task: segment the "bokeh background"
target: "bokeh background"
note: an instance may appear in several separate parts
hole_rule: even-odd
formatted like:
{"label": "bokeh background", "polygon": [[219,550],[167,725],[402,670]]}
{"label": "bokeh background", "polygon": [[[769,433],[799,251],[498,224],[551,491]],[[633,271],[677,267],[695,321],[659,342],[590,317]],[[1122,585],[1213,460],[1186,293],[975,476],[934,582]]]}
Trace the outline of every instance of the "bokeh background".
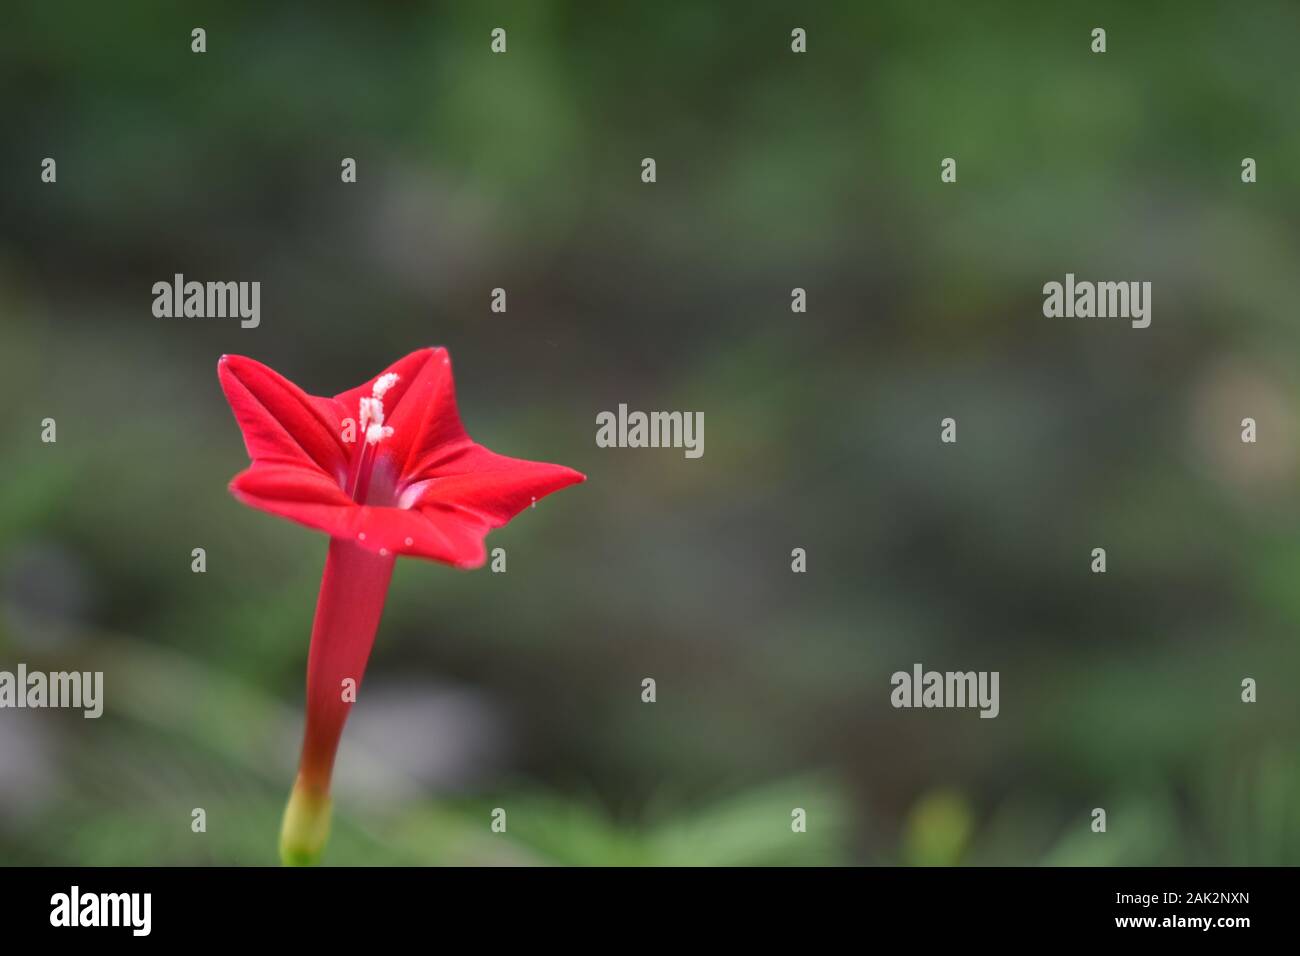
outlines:
{"label": "bokeh background", "polygon": [[[335,833],[325,861],[337,864],[550,863],[1263,864],[1300,862],[1300,420],[1300,59],[1300,9],[1289,3],[823,3],[560,3],[467,4],[9,3],[0,41],[0,668],[104,670],[106,713],[0,710],[0,864],[270,864],[298,750],[307,640],[326,543],[319,534],[236,505],[225,486],[247,459],[214,373],[223,351],[258,357],[316,394],[342,391],[418,346],[448,345],[470,434],[503,453],[566,463],[590,475],[489,538],[509,554],[505,575],[403,560],[337,767]],[[1001,716],[890,709],[889,674],[919,661],[929,668],[1001,671]],[[1043,318],[1041,284],[1064,276],[1153,282],[1153,325]],[[706,453],[595,448],[595,414],[618,406],[704,411]],[[192,279],[261,281],[262,323],[153,318],[151,284],[179,272]],[[942,417],[959,419],[958,445],[939,444]],[[958,159],[958,184],[940,184],[940,159]],[[1109,30],[1106,55],[1088,51],[1093,26]],[[1108,809],[1109,833],[1090,833],[1091,808]],[[1091,548],[1108,549],[1107,574],[1089,573]],[[341,158],[357,158],[359,183],[340,183]],[[792,287],[808,289],[808,314],[790,313]],[[1240,443],[1242,417],[1258,419],[1258,444]],[[508,29],[508,54],[488,52],[495,26]],[[1240,183],[1242,157],[1258,160],[1259,183]],[[58,159],[58,184],[39,182],[43,157]],[[508,833],[489,833],[491,808],[507,809]],[[807,548],[808,573],[790,573],[791,548]],[[789,52],[794,26],[808,30],[809,53]],[[190,53],[192,27],[208,30],[208,53]],[[508,289],[508,313],[488,311],[495,286]],[[808,833],[791,833],[791,808],[808,810]],[[644,156],[657,159],[658,183],[639,182]],[[191,573],[191,548],[207,549],[207,574]],[[1259,681],[1258,703],[1239,701],[1245,676]],[[44,417],[57,419],[57,444],[39,442]],[[640,702],[644,676],[657,679],[658,703]],[[207,810],[207,833],[190,832],[194,807]]]}

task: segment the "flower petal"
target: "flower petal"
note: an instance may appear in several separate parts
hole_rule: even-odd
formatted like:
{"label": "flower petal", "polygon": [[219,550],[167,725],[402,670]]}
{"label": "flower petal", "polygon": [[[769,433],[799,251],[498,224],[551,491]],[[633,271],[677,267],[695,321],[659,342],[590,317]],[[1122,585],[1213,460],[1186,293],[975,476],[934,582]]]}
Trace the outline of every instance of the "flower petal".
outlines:
{"label": "flower petal", "polygon": [[231,491],[240,502],[324,532],[377,553],[414,555],[467,568],[483,564],[487,553],[482,540],[490,528],[475,515],[440,506],[417,510],[356,505],[331,479],[313,470],[281,465],[257,465],[239,474],[231,483]]}
{"label": "flower petal", "polygon": [[294,384],[263,364],[242,356],[222,356],[218,368],[220,383],[240,427],[249,456],[253,461],[316,468],[340,482],[346,479],[349,452],[342,442],[340,420],[329,404],[309,396]]}
{"label": "flower petal", "polygon": [[500,527],[533,502],[567,486],[585,481],[585,475],[564,466],[513,458],[497,454],[482,446],[471,442],[457,447],[430,471],[407,486],[401,497],[401,506],[421,508],[439,506],[455,508],[473,515],[490,528]]}
{"label": "flower petal", "polygon": [[259,463],[237,475],[230,484],[231,493],[242,503],[332,534],[347,527],[344,511],[356,506],[333,479],[314,468],[270,463]]}
{"label": "flower petal", "polygon": [[385,402],[387,416],[386,423],[393,428],[393,434],[385,443],[381,453],[390,454],[400,476],[414,475],[427,468],[451,447],[470,442],[458,415],[450,358],[445,348],[437,348],[414,353],[423,359],[413,371],[407,388],[392,406]]}
{"label": "flower petal", "polygon": [[361,509],[359,529],[364,529],[365,539],[361,543],[373,549],[421,557],[451,564],[462,569],[481,566],[486,560],[485,534],[491,529],[471,515],[456,512],[450,509],[434,508],[411,510],[366,507]]}
{"label": "flower petal", "polygon": [[445,349],[437,348],[424,348],[411,353],[398,360],[364,383],[334,396],[333,401],[339,404],[342,415],[358,418],[361,398],[371,397],[376,381],[384,375],[392,373],[398,376],[397,382],[388,389],[383,398],[386,418],[390,419],[415,380],[420,369],[431,360],[446,354]]}

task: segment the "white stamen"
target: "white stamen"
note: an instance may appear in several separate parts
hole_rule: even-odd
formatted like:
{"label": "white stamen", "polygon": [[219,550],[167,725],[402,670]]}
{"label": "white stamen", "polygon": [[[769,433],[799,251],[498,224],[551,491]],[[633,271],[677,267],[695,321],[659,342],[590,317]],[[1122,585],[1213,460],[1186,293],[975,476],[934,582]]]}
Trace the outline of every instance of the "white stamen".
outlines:
{"label": "white stamen", "polygon": [[379,399],[362,397],[360,401],[359,417],[361,430],[366,433],[371,423],[382,425],[384,418],[383,405]]}
{"label": "white stamen", "polygon": [[393,429],[383,425],[385,419],[382,396],[398,382],[399,376],[395,373],[386,373],[378,378],[372,387],[372,398],[361,397],[359,401],[359,410],[360,426],[369,444],[375,444],[393,435]]}

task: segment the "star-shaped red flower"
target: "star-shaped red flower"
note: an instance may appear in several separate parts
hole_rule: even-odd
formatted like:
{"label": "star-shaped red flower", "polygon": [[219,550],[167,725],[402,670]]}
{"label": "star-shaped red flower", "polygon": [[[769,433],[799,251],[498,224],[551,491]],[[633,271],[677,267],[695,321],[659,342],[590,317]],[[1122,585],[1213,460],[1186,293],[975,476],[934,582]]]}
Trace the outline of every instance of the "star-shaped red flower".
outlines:
{"label": "star-shaped red flower", "polygon": [[223,356],[218,368],[221,385],[241,428],[252,465],[233,479],[230,490],[243,503],[327,532],[331,536],[313,623],[307,666],[306,722],[297,778],[281,825],[281,859],[290,864],[319,860],[329,832],[332,770],[343,728],[364,676],[397,555],[410,554],[468,568],[484,563],[484,536],[538,499],[585,477],[566,467],[499,456],[470,440],[458,416],[449,356],[443,348],[413,352],[361,386],[330,398],[311,396],[263,364],[241,356]]}
{"label": "star-shaped red flower", "polygon": [[[219,363],[220,383],[240,425],[252,465],[233,479],[230,490],[243,503],[301,523],[381,554],[410,554],[463,567],[477,567],[485,561],[484,536],[542,497],[585,478],[568,467],[501,456],[474,442],[465,431],[458,414],[449,355],[442,347],[412,352],[363,385],[332,397],[312,396],[265,365],[243,356],[224,356]],[[379,402],[379,435],[366,434],[376,423],[361,406]]]}

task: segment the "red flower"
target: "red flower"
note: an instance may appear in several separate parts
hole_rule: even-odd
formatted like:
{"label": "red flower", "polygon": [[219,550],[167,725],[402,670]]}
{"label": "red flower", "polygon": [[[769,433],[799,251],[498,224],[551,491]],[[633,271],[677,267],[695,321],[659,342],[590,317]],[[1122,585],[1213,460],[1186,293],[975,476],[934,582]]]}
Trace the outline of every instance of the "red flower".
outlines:
{"label": "red flower", "polygon": [[263,364],[240,356],[224,356],[219,363],[219,379],[244,435],[252,466],[234,478],[230,490],[241,502],[318,529],[382,555],[410,554],[464,567],[477,567],[485,562],[484,536],[539,498],[585,478],[564,466],[515,459],[495,454],[468,438],[457,413],[450,359],[444,348],[413,352],[361,386],[330,398],[311,396]]}
{"label": "red flower", "polygon": [[329,533],[331,540],[313,627],[308,665],[307,720],[298,778],[285,815],[280,851],[286,862],[312,862],[322,850],[328,830],[332,765],[342,729],[361,680],[381,614],[396,554],[409,554],[469,569],[485,561],[484,536],[539,498],[585,478],[567,467],[504,457],[476,444],[465,432],[458,415],[449,356],[444,348],[413,352],[361,386],[330,398],[311,396],[263,364],[241,356],[223,356],[218,367],[220,383],[242,431],[252,465],[232,480],[231,491],[240,502]]}

